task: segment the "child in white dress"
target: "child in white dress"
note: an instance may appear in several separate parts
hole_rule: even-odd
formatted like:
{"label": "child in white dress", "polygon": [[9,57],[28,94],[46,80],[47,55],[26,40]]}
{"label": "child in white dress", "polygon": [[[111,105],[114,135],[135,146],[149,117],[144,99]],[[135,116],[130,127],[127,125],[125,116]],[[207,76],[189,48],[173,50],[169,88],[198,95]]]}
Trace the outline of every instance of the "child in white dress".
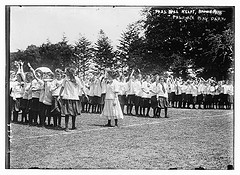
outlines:
{"label": "child in white dress", "polygon": [[108,72],[108,82],[106,88],[106,92],[105,103],[101,116],[103,116],[107,117],[108,121],[107,125],[104,125],[111,127],[111,119],[114,119],[115,121],[115,126],[118,126],[118,119],[123,119],[123,115],[120,104],[118,99],[119,85],[115,77],[114,73],[110,72]]}

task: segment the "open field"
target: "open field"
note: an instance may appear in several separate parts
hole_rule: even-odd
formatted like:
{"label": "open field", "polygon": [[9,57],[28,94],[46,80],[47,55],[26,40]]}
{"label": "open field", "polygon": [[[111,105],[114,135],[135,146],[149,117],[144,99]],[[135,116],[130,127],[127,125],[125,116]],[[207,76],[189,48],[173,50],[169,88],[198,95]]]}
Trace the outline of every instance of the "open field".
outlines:
{"label": "open field", "polygon": [[[150,169],[163,170],[173,168],[188,170],[201,166],[211,170],[226,169],[229,164],[234,164],[233,159],[233,136],[234,132],[233,123],[233,110],[207,110],[179,109],[169,108],[169,114],[170,118],[149,118],[130,116],[125,116],[124,120],[120,121],[120,127],[106,127],[102,126],[107,123],[105,118],[101,118],[99,114],[83,114],[77,118],[77,129],[69,132],[47,128],[33,127],[25,125],[11,123],[12,134],[13,138],[10,144],[10,168],[25,169],[35,167],[41,168],[62,169],[66,169],[70,168],[75,169]],[[64,118],[61,125],[64,126]]]}

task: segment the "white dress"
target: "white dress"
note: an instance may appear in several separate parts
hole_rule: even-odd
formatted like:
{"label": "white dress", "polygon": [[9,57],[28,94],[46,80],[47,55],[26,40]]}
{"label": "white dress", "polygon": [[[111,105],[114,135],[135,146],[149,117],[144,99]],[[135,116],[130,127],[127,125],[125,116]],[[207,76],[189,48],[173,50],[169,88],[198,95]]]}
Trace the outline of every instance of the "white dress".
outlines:
{"label": "white dress", "polygon": [[118,95],[115,93],[119,92],[119,85],[117,81],[115,80],[113,80],[113,82],[109,84],[107,84],[106,89],[106,93],[104,109],[103,110],[101,116],[107,117],[108,120],[115,119],[123,119],[123,115],[120,104],[118,99]]}

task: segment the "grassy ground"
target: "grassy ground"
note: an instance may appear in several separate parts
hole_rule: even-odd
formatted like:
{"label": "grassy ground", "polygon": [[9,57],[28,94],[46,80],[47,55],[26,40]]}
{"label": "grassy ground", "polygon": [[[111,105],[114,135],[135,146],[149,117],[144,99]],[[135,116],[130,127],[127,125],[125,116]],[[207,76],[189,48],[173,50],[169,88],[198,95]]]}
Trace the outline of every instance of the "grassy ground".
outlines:
{"label": "grassy ground", "polygon": [[[179,109],[169,108],[169,114],[170,118],[149,118],[130,116],[125,116],[124,120],[120,121],[120,127],[103,127],[106,122],[106,118],[101,118],[99,114],[83,114],[77,118],[77,130],[69,132],[47,128],[31,127],[27,125],[15,124],[11,123],[12,134],[13,138],[11,143],[10,164],[10,168],[18,168],[22,169],[34,167],[42,168],[65,169],[69,168],[78,169],[158,169],[162,170],[171,168],[186,169],[193,169],[200,166],[213,170],[220,169],[226,169],[227,164],[233,164],[233,111],[227,110],[205,110]],[[61,124],[64,126],[64,119]]]}

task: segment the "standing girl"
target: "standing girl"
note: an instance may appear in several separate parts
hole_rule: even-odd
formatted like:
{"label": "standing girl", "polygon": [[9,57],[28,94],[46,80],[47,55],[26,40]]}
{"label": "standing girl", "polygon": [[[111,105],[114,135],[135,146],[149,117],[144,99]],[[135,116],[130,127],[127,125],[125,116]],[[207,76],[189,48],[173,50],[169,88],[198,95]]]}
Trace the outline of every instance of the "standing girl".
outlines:
{"label": "standing girl", "polygon": [[159,75],[156,75],[155,80],[152,84],[150,91],[152,93],[151,102],[151,106],[153,109],[153,116],[154,118],[157,117],[158,112],[158,108],[157,95],[157,88],[159,81]]}
{"label": "standing girl", "polygon": [[[145,117],[149,117],[149,113],[151,105],[150,103],[151,95],[150,91],[151,87],[151,80],[150,75],[147,75],[146,79],[147,80],[143,82],[142,85],[142,94],[143,104],[142,113],[144,117],[147,116]],[[145,109],[147,109],[147,113],[145,115]]]}
{"label": "standing girl", "polygon": [[100,112],[101,114],[104,107],[105,98],[106,94],[106,77],[107,79],[106,75],[106,71],[102,71],[102,73],[101,73],[103,76],[102,75],[100,79],[101,83],[101,91],[102,89],[101,95],[100,108]]}
{"label": "standing girl", "polygon": [[129,115],[133,115],[132,112],[132,110],[135,100],[134,86],[135,82],[134,75],[133,77],[134,70],[132,70],[132,72],[129,77],[128,82],[128,89],[126,94],[127,100],[127,114]]}
{"label": "standing girl", "polygon": [[159,82],[157,87],[158,95],[157,94],[158,101],[158,106],[160,110],[161,113],[161,109],[164,109],[165,111],[165,118],[168,118],[167,112],[168,106],[169,105],[168,102],[168,97],[167,86],[165,82],[164,81],[163,77],[160,78],[160,84]]}
{"label": "standing girl", "polygon": [[13,111],[13,122],[18,122],[18,116],[20,109],[21,111],[20,107],[22,102],[24,82],[25,76],[23,72],[22,65],[20,62],[18,65],[17,80],[13,83],[12,88],[13,104],[14,104]]}
{"label": "standing girl", "polygon": [[[24,87],[23,98],[21,106],[22,114],[22,124],[24,119],[25,121],[23,122],[27,123],[29,122],[29,116],[28,113],[29,115],[30,106],[30,102],[32,98],[32,84],[33,76],[32,72],[26,72],[25,76],[26,78],[25,77]],[[30,118],[31,119],[32,119],[32,117],[30,114]],[[30,125],[33,123],[31,123],[29,123]],[[31,121],[30,122],[32,121],[30,120]]]}
{"label": "standing girl", "polygon": [[34,78],[34,80],[32,82],[32,99],[30,103],[29,119],[29,123],[35,125],[37,125],[37,121],[39,114],[39,101],[40,93],[41,89],[44,84],[45,83],[41,80],[42,76],[42,72],[40,71],[35,71],[31,66],[29,62],[28,65],[33,74]]}
{"label": "standing girl", "polygon": [[113,72],[108,72],[108,80],[106,92],[105,103],[103,111],[101,115],[107,117],[108,121],[108,123],[104,126],[111,126],[111,119],[114,119],[115,121],[115,126],[118,126],[118,119],[123,119],[123,115],[120,104],[118,98],[119,85]]}
{"label": "standing girl", "polygon": [[125,102],[127,101],[126,98],[126,84],[124,75],[121,75],[119,79],[119,94],[118,96],[121,108],[123,113],[124,113],[124,107],[127,103]]}
{"label": "standing girl", "polygon": [[62,94],[62,108],[61,109],[62,113],[65,117],[65,131],[69,131],[68,125],[69,121],[69,116],[73,117],[72,118],[72,129],[76,129],[76,125],[75,124],[77,115],[80,115],[81,111],[80,107],[81,105],[79,98],[79,96],[80,80],[76,77],[75,76],[75,69],[73,68],[71,68],[67,67],[65,73],[66,71],[66,77],[63,81],[62,86],[59,94],[58,101],[61,97]]}
{"label": "standing girl", "polygon": [[57,100],[58,96],[59,95],[63,80],[62,77],[62,70],[58,69],[56,69],[55,72],[55,78],[52,82],[50,90],[52,93],[52,105],[51,114],[53,115],[53,119],[54,127],[57,128],[61,128],[61,109],[60,102]]}

